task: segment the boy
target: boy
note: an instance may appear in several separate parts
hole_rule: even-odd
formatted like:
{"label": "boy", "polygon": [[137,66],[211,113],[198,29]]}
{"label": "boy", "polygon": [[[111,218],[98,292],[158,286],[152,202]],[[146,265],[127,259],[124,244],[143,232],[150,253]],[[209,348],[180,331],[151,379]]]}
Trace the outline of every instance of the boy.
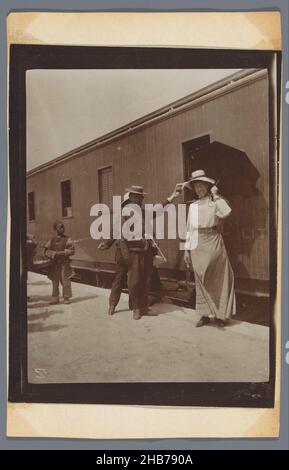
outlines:
{"label": "boy", "polygon": [[45,246],[45,256],[53,261],[53,265],[49,269],[48,278],[52,280],[52,286],[53,288],[51,304],[55,304],[59,303],[59,282],[62,284],[64,301],[65,304],[70,304],[69,299],[72,297],[71,280],[73,273],[70,262],[70,256],[74,255],[75,251],[72,240],[67,236],[65,234],[65,229],[63,223],[59,221],[54,222],[53,227],[56,232],[56,236],[51,239]]}

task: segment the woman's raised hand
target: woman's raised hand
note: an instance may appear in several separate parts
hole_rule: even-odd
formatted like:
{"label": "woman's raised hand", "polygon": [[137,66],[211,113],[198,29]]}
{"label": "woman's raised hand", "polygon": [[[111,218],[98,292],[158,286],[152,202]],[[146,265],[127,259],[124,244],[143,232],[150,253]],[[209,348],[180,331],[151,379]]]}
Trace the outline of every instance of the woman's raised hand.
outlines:
{"label": "woman's raised hand", "polygon": [[183,183],[178,183],[178,185],[177,183],[173,192],[168,198],[169,201],[171,201],[180,196],[183,190]]}
{"label": "woman's raised hand", "polygon": [[219,188],[218,190],[218,188],[215,184],[213,187],[212,185],[211,191],[210,189],[212,195],[214,196],[218,195]]}

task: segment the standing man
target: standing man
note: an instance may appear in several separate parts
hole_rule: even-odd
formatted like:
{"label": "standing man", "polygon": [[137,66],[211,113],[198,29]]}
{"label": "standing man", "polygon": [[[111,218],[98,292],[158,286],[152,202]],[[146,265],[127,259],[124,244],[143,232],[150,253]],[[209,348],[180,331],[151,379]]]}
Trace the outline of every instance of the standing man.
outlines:
{"label": "standing man", "polygon": [[72,297],[71,280],[73,273],[70,262],[70,256],[74,255],[75,249],[72,241],[65,233],[65,227],[61,221],[55,221],[53,227],[56,232],[56,236],[51,239],[45,246],[45,256],[53,261],[53,265],[49,269],[48,278],[52,280],[52,288],[53,288],[51,304],[59,304],[59,283],[62,283],[64,301],[65,305],[70,303],[69,299]]}
{"label": "standing man", "polygon": [[[153,275],[154,284],[156,280],[160,290],[160,281],[158,271],[153,266],[153,257],[155,253],[150,240],[117,240],[116,257],[117,271],[113,281],[109,302],[109,315],[113,315],[121,294],[122,287],[127,273],[128,273],[128,281],[130,309],[134,311],[133,319],[139,319],[143,315],[148,315],[148,295]],[[122,206],[126,206],[130,204],[134,204],[142,207],[144,197],[145,193],[143,187],[134,185],[128,188]],[[169,198],[164,202],[163,207],[172,202],[181,192],[175,190]],[[98,249],[107,249],[111,247],[115,240],[111,239],[99,245]],[[143,225],[145,218],[144,209],[142,209],[143,219]]]}
{"label": "standing man", "polygon": [[[100,243],[98,247],[99,250],[106,250],[110,248],[115,242],[116,246],[115,260],[116,262],[116,271],[113,280],[111,288],[111,293],[109,299],[109,306],[108,315],[113,315],[117,306],[119,302],[123,287],[124,287],[127,282],[128,267],[125,263],[121,253],[119,241],[112,238]],[[151,304],[158,302],[161,298],[161,282],[157,268],[153,265],[153,269],[151,283],[151,289],[150,289],[153,293],[153,298]],[[130,203],[134,198],[133,193],[126,192],[124,196],[123,201],[121,205],[123,207]],[[129,308],[132,309],[131,303],[129,300]],[[165,205],[169,203],[169,200],[165,202]]]}
{"label": "standing man", "polygon": [[[122,289],[126,279],[130,267],[129,254],[127,251],[127,258],[125,258],[124,253],[126,250],[126,246],[119,240],[115,240],[113,238],[99,244],[98,249],[103,250],[108,250],[116,241],[116,251],[115,255],[116,267],[116,271],[111,288],[111,291],[109,299],[109,307],[108,314],[113,315],[120,298]],[[138,204],[141,208],[145,193],[142,186],[131,186],[124,195],[124,199],[121,205],[123,207],[129,204]],[[156,267],[152,265],[150,268],[149,277],[145,276],[149,284],[148,289],[153,291],[155,299],[160,299],[161,295],[161,283],[158,271]],[[178,191],[174,191],[162,205],[164,207],[172,202],[181,193]],[[154,252],[151,246],[149,252],[147,255],[153,259]],[[149,315],[148,306],[142,308],[143,314]],[[134,310],[131,297],[129,299],[129,306],[130,310]]]}

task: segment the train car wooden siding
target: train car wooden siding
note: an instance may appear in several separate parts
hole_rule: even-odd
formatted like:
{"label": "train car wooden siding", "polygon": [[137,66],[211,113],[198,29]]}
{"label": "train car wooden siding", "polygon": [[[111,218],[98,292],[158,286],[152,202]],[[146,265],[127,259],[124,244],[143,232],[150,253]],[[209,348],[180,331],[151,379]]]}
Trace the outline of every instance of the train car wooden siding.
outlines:
{"label": "train car wooden siding", "polygon": [[[78,241],[73,263],[76,267],[83,270],[109,272],[114,270],[114,247],[107,251],[97,251],[98,242],[88,238],[92,221],[90,207],[97,202],[111,203],[112,195],[123,195],[125,188],[132,184],[143,185],[147,193],[146,202],[162,202],[172,191],[177,183],[187,179],[189,153],[187,149],[197,144],[218,141],[244,151],[260,174],[257,184],[258,192],[250,198],[236,197],[232,200],[233,214],[225,227],[224,236],[237,281],[237,289],[249,291],[258,294],[267,294],[269,281],[269,153],[268,82],[267,70],[250,70],[239,72],[231,76],[110,133],[28,172],[27,177],[28,232],[34,234],[39,241],[47,240],[52,234],[52,224],[55,219],[64,219],[67,234]],[[161,277],[181,279],[185,269],[178,247],[178,240],[162,240],[159,244],[168,261],[160,267]]]}

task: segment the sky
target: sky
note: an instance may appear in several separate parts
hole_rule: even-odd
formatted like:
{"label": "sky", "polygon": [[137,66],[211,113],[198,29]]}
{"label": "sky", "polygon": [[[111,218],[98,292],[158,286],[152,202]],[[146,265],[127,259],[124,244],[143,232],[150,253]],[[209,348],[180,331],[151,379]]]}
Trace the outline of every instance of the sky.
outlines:
{"label": "sky", "polygon": [[172,69],[168,70],[130,69],[123,70],[29,70],[26,74],[27,122],[27,171],[34,168],[130,122],[219,80],[237,71],[233,69]]}

